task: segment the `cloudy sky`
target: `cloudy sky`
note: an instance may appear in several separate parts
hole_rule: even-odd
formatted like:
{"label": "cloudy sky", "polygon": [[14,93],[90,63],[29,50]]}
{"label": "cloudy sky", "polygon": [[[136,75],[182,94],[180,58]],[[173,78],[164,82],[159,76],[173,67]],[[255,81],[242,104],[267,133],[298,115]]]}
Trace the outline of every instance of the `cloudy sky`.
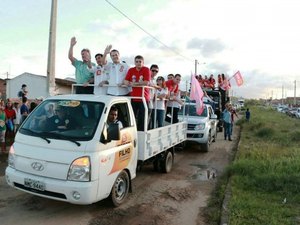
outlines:
{"label": "cloudy sky", "polygon": [[[282,98],[282,86],[284,97],[294,97],[294,80],[300,87],[300,64],[299,60],[300,48],[299,10],[300,4],[299,0],[274,0],[270,1],[256,0],[149,0],[142,1],[131,0],[58,0],[56,59],[56,77],[62,78],[69,77],[74,77],[74,69],[67,57],[71,37],[75,36],[78,40],[74,50],[74,56],[80,60],[80,49],[88,47],[93,55],[99,52],[103,52],[106,45],[111,44],[120,51],[122,59],[132,66],[135,55],[143,55],[145,59],[145,65],[149,66],[154,63],[160,66],[160,75],[165,76],[169,73],[181,73],[187,80],[191,73],[195,71],[195,59],[199,62],[197,66],[197,72],[205,75],[224,73],[230,77],[239,69],[244,79],[244,85],[238,88],[233,79],[231,93],[236,97],[254,98]],[[46,76],[51,0],[1,0],[0,15],[0,78],[12,78],[25,72]],[[296,95],[300,96],[299,87]]]}

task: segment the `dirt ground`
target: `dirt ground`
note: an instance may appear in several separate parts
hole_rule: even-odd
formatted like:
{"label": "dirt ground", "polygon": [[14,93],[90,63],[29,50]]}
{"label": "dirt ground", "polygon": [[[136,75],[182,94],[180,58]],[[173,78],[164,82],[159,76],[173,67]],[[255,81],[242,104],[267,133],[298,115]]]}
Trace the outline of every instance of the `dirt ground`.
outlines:
{"label": "dirt ground", "polygon": [[84,206],[71,204],[38,197],[10,188],[6,183],[4,175],[4,170],[6,166],[6,156],[1,155],[0,172],[0,225],[33,225],[37,224],[50,225],[55,225],[59,224],[64,225],[113,225],[117,224],[128,225],[200,225],[208,224],[202,214],[212,191],[216,184],[218,177],[229,163],[233,153],[232,150],[238,139],[239,128],[235,126],[234,129],[233,142],[225,141],[222,133],[218,133],[217,141],[211,145],[209,153],[200,152],[196,145],[188,145],[183,149],[177,149],[174,164],[171,173],[165,174],[159,173],[154,171],[152,165],[144,166],[133,182],[133,192],[129,194],[127,201],[118,208],[113,208],[108,200],[104,200],[94,204]]}

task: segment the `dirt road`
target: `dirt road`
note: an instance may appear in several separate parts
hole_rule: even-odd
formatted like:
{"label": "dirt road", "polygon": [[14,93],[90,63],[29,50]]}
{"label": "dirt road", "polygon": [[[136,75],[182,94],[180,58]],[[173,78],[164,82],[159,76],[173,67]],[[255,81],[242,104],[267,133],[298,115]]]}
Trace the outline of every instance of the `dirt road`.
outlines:
{"label": "dirt road", "polygon": [[[238,131],[235,125],[233,138],[234,142],[224,141],[223,134],[218,133],[217,141],[213,143],[208,153],[199,152],[195,145],[188,145],[185,149],[176,151],[174,166],[170,174],[162,174],[154,171],[152,165],[146,166],[139,172],[133,182],[133,191],[125,203],[118,208],[112,208],[108,200],[105,200],[88,206],[72,205],[67,203],[41,198],[10,188],[6,183],[3,174],[3,169],[6,163],[1,161],[0,167],[1,171],[0,184],[0,225],[36,225],[40,224],[47,225],[75,225],[114,225],[116,224],[129,225],[199,225],[206,224],[202,214],[203,209],[206,205],[211,192],[215,186],[218,177],[229,163],[232,153],[232,148],[236,143]],[[0,160],[4,161],[3,156]]]}

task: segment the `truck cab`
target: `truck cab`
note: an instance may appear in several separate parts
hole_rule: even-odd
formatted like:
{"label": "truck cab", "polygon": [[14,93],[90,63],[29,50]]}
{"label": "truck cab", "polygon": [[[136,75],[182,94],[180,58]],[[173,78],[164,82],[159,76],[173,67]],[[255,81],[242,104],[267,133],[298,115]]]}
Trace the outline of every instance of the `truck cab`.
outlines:
{"label": "truck cab", "polygon": [[[122,96],[94,95],[78,95],[72,94],[49,97],[45,100],[30,113],[17,132],[14,143],[11,147],[6,170],[6,180],[9,185],[19,190],[42,197],[78,204],[90,204],[101,200],[110,197],[114,206],[118,206],[124,202],[131,188],[131,180],[135,178],[138,164],[149,160],[163,172],[171,172],[174,156],[173,146],[186,140],[186,124],[182,122],[151,130],[137,131],[136,121],[129,97]],[[112,107],[118,109],[118,119],[123,125],[108,123],[108,116]]]}

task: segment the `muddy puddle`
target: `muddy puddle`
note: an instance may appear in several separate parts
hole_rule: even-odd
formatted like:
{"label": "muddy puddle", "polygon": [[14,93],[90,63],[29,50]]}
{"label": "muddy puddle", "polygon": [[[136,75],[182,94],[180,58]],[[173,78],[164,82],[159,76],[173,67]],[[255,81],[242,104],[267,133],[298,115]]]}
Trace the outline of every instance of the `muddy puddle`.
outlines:
{"label": "muddy puddle", "polygon": [[203,165],[199,165],[193,164],[192,166],[198,167],[197,168],[194,172],[194,174],[190,176],[190,179],[204,181],[215,179],[217,176],[217,170],[211,167],[208,167]]}

